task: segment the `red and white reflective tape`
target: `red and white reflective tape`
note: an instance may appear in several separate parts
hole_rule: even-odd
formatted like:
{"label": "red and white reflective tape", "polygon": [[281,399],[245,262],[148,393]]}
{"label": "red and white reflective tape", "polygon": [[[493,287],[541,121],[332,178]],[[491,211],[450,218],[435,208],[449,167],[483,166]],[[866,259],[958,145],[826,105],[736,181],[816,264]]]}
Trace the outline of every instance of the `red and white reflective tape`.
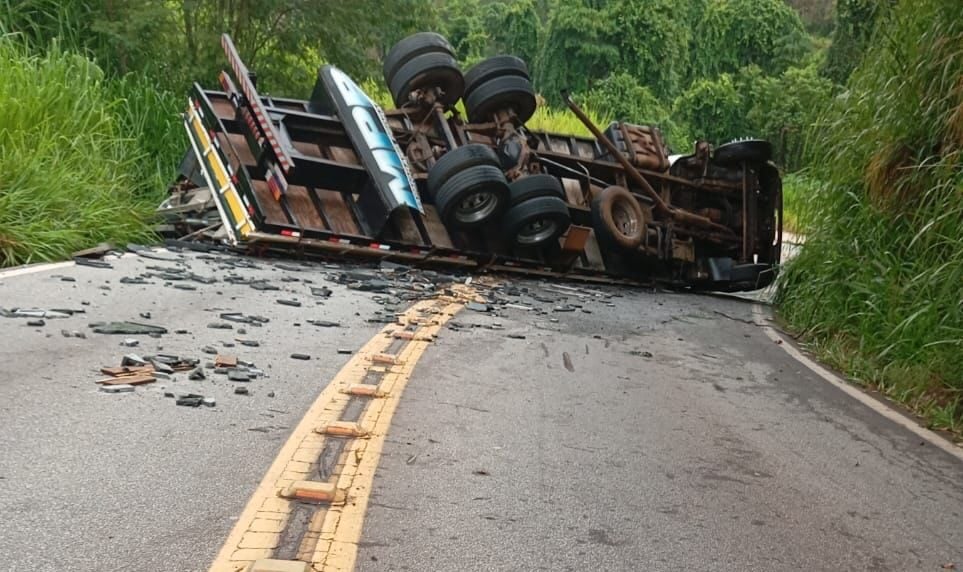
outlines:
{"label": "red and white reflective tape", "polygon": [[248,75],[248,71],[242,62],[233,43],[227,34],[223,34],[221,42],[232,68],[250,107],[253,111],[256,119],[273,150],[282,170],[285,174],[291,169],[291,160],[279,143],[274,127],[265,111],[255,88]]}
{"label": "red and white reflective tape", "polygon": [[293,231],[288,229],[284,229],[280,231],[281,236],[286,236],[299,238],[301,237],[301,233],[296,231]]}
{"label": "red and white reflective tape", "polygon": [[381,250],[386,250],[384,251],[391,250],[391,249],[390,245],[383,244],[377,243],[371,243],[370,245],[369,243],[369,248],[370,248]]}

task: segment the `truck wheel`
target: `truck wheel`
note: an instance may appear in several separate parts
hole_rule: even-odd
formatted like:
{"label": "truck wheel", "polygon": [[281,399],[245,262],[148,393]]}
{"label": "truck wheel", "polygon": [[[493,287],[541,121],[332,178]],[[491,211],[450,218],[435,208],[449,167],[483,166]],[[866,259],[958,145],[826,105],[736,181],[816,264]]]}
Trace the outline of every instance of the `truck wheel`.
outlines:
{"label": "truck wheel", "polygon": [[472,91],[483,83],[496,77],[509,76],[517,76],[531,80],[526,63],[518,57],[510,55],[498,55],[483,60],[472,67],[465,74],[465,95],[470,95]]}
{"label": "truck wheel", "polygon": [[467,168],[480,165],[488,165],[496,167],[500,165],[497,155],[490,147],[480,144],[468,144],[451,150],[444,154],[429,170],[427,181],[427,186],[430,193],[435,194],[452,175]]}
{"label": "truck wheel", "polygon": [[513,207],[521,203],[537,197],[554,197],[564,201],[566,197],[563,187],[559,179],[551,175],[545,174],[534,174],[516,180],[510,184],[510,206]]}
{"label": "truck wheel", "polygon": [[591,207],[593,227],[600,241],[604,243],[608,243],[627,250],[634,250],[640,246],[644,237],[645,227],[644,212],[636,199],[627,189],[617,186],[606,187],[593,201]]}
{"label": "truck wheel", "polygon": [[502,225],[505,236],[521,246],[537,246],[555,241],[567,230],[571,223],[570,213],[566,204],[563,200],[555,196],[538,196],[524,201],[511,207],[503,218]]}
{"label": "truck wheel", "polygon": [[410,93],[418,88],[437,87],[442,90],[442,103],[452,105],[462,96],[464,89],[464,79],[456,61],[451,55],[443,53],[426,53],[413,58],[403,65],[392,78],[389,85],[395,104],[399,107],[408,102]]}
{"label": "truck wheel", "polygon": [[433,32],[424,32],[411,35],[397,42],[386,55],[383,62],[383,75],[386,85],[390,86],[393,78],[403,65],[415,57],[428,53],[441,53],[454,56],[454,50],[445,37]]}
{"label": "truck wheel", "polygon": [[496,111],[507,109],[512,109],[523,124],[534,114],[537,105],[534,91],[530,80],[524,77],[514,76],[499,76],[482,83],[471,92],[465,100],[465,105],[469,120],[473,123],[482,123],[489,120]]}
{"label": "truck wheel", "polygon": [[740,163],[744,161],[764,163],[772,158],[772,146],[770,142],[764,140],[754,139],[745,139],[747,140],[735,141],[724,144],[715,149],[713,156],[714,162],[720,165],[732,165]]}
{"label": "truck wheel", "polygon": [[445,224],[452,228],[469,228],[482,225],[498,217],[508,204],[509,188],[503,172],[497,167],[486,165],[478,165],[463,170],[451,176],[441,187],[435,196],[435,204]]}

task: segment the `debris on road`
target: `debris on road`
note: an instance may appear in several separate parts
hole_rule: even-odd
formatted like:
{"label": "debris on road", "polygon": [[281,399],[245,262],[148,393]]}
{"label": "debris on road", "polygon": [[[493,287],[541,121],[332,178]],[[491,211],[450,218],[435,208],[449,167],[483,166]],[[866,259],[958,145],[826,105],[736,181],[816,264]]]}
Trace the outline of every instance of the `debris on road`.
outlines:
{"label": "debris on road", "polygon": [[71,317],[70,313],[53,310],[47,310],[31,308],[13,308],[8,310],[4,308],[0,307],[0,317],[13,318],[46,319],[57,319]]}
{"label": "debris on road", "polygon": [[106,393],[117,393],[132,392],[136,389],[133,385],[125,384],[120,384],[116,385],[104,385],[99,388],[100,391]]}
{"label": "debris on road", "polygon": [[331,296],[333,292],[330,288],[324,287],[311,287],[310,290],[312,295],[318,297],[327,298]]}
{"label": "debris on road", "polygon": [[[240,312],[225,312],[219,314],[219,317],[224,320],[239,323],[249,324],[256,327],[260,327],[263,324],[270,322],[268,318],[260,316],[247,316]],[[240,329],[239,332],[244,333]]]}
{"label": "debris on road", "polygon": [[95,333],[106,334],[133,335],[165,334],[169,331],[164,327],[127,321],[119,322],[98,322],[90,323],[89,326]]}
{"label": "debris on road", "polygon": [[301,302],[297,300],[293,299],[279,299],[275,301],[281,305],[289,306],[294,307],[301,307]]}
{"label": "debris on road", "polygon": [[137,385],[152,383],[156,381],[156,371],[154,367],[150,365],[136,366],[122,366],[118,367],[107,366],[101,367],[99,372],[110,377],[96,380],[96,383],[102,386],[111,386],[126,385],[132,388]]}
{"label": "debris on road", "polygon": [[309,360],[311,359],[310,355],[301,353],[294,353],[289,356],[293,359],[300,360]]}
{"label": "debris on road", "polygon": [[30,327],[41,327],[46,325],[46,322],[42,319],[38,319],[36,320],[31,320],[27,321],[26,325]]}
{"label": "debris on road", "polygon": [[251,377],[248,373],[241,371],[235,368],[229,369],[227,374],[230,381],[245,382],[250,381]]}
{"label": "debris on road", "polygon": [[204,399],[204,396],[196,394],[187,394],[176,398],[175,404],[179,406],[195,407],[199,407],[202,403]]}
{"label": "debris on road", "polygon": [[147,365],[147,360],[141,357],[136,354],[126,354],[122,359],[121,366],[143,366]]}
{"label": "debris on road", "polygon": [[103,269],[113,269],[113,265],[105,261],[75,256],[72,260],[79,266],[85,266]]}
{"label": "debris on road", "polygon": [[215,359],[215,366],[218,368],[236,368],[238,364],[237,356],[224,355],[218,354]]}
{"label": "debris on road", "polygon": [[573,363],[570,356],[567,352],[563,352],[562,357],[563,355],[563,364],[565,368],[570,372],[574,372],[575,370]]}
{"label": "debris on road", "polygon": [[131,338],[130,338],[123,340],[120,344],[121,346],[128,347],[135,347],[139,346],[139,340]]}
{"label": "debris on road", "polygon": [[241,395],[250,395],[249,389],[247,387],[239,386],[234,388],[234,394]]}

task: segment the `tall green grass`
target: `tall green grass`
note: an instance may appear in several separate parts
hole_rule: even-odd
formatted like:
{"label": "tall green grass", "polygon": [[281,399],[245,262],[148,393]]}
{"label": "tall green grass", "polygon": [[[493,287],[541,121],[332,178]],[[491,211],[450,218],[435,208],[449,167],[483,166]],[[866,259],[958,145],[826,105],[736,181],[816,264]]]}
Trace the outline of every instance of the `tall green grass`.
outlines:
{"label": "tall green grass", "polygon": [[174,147],[166,132],[149,130],[155,121],[174,122],[172,117],[155,117],[155,110],[162,106],[137,82],[113,84],[91,60],[53,45],[42,56],[30,52],[17,37],[0,37],[0,218],[0,266],[61,259],[73,251],[104,241],[119,243],[150,238],[148,219],[161,193],[145,181],[157,179],[159,170],[168,168],[166,155]]}
{"label": "tall green grass", "polygon": [[833,102],[808,139],[814,174],[822,182],[807,188],[798,213],[807,231],[807,244],[781,275],[777,299],[782,316],[816,351],[859,381],[878,386],[883,392],[916,408],[935,426],[960,430],[963,419],[963,127],[963,28],[959,0],[901,0],[881,23],[863,65],[852,76],[847,91]]}
{"label": "tall green grass", "polygon": [[800,212],[804,207],[807,197],[811,196],[819,186],[819,182],[813,179],[810,171],[799,171],[794,173],[788,173],[783,178],[783,224],[784,230],[797,234],[804,234],[805,230],[800,218]]}

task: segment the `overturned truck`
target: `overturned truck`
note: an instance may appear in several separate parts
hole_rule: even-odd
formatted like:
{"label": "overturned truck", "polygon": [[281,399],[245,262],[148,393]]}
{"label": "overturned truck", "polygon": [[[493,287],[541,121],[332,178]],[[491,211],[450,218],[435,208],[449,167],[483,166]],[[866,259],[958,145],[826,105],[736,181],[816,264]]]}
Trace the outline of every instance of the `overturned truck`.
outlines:
{"label": "overturned truck", "polygon": [[382,110],[350,77],[331,65],[321,66],[310,100],[301,100],[259,95],[255,76],[244,65],[228,35],[221,39],[232,73],[221,72],[218,92],[194,85],[184,119],[191,146],[163,212],[182,210],[190,193],[205,187],[223,225],[221,239],[254,252],[280,251],[302,255],[369,256],[415,264],[437,264],[600,281],[662,282],[675,286],[732,291],[762,288],[773,281],[781,250],[781,181],[767,141],[743,139],[714,148],[698,141],[689,155],[669,155],[658,127],[615,122],[600,131],[567,94],[564,100],[595,137],[574,136],[529,130],[524,124],[535,114],[537,102],[525,62],[513,56],[496,56],[480,62],[463,74],[450,44],[437,33],[418,33],[394,45],[385,58],[382,70],[396,109]]}

